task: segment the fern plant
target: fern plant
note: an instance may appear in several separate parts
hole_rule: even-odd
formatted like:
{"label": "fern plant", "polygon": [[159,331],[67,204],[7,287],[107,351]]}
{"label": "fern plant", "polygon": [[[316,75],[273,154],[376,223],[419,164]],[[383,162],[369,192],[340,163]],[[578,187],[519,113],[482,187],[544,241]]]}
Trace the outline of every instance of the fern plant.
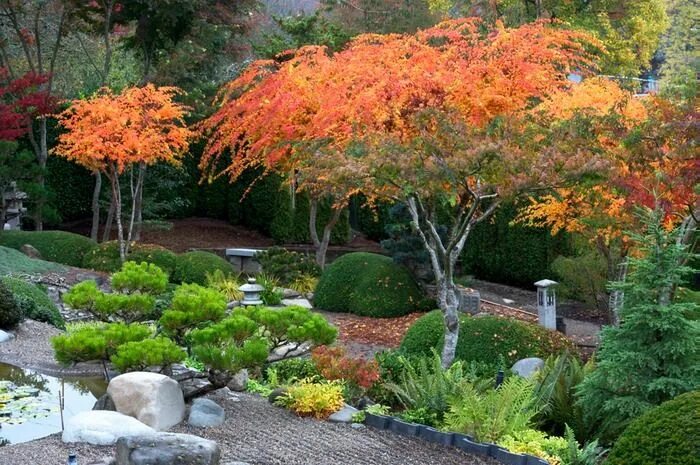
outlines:
{"label": "fern plant", "polygon": [[386,388],[394,394],[401,405],[408,410],[426,409],[436,415],[436,421],[440,421],[448,409],[448,403],[450,398],[459,396],[465,387],[472,387],[471,382],[477,381],[465,372],[462,362],[456,362],[447,370],[443,370],[439,354],[433,351],[433,355],[429,357],[423,357],[410,360],[400,356],[400,361],[404,368],[397,383],[390,382],[385,384]]}
{"label": "fern plant", "polygon": [[449,410],[445,415],[445,425],[447,429],[472,435],[479,441],[495,442],[507,435],[512,435],[530,428],[534,417],[538,412],[538,408],[534,394],[535,387],[531,381],[518,377],[510,377],[497,389],[480,392],[475,386],[469,383],[464,384],[458,396],[451,396]]}

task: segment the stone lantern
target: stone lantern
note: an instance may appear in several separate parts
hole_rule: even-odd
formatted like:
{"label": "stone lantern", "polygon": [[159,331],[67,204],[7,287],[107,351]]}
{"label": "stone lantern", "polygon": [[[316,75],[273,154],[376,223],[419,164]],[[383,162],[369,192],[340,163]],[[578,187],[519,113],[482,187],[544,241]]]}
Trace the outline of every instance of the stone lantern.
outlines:
{"label": "stone lantern", "polygon": [[534,283],[537,288],[537,298],[538,320],[540,325],[548,329],[553,330],[557,330],[556,315],[556,300],[555,287],[558,283],[552,280],[545,279]]}
{"label": "stone lantern", "polygon": [[243,292],[244,296],[241,302],[241,306],[253,306],[262,305],[263,301],[261,300],[260,295],[264,289],[263,286],[256,283],[256,278],[249,278],[247,283],[239,287],[239,291]]}

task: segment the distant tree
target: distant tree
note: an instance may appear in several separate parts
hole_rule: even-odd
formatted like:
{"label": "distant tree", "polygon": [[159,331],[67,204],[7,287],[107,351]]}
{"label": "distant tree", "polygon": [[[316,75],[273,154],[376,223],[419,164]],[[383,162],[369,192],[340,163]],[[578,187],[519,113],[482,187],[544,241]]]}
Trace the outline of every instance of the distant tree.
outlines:
{"label": "distant tree", "polygon": [[670,27],[662,39],[661,50],[664,60],[660,70],[661,78],[661,87],[664,92],[690,97],[698,93],[698,80],[700,76],[700,34],[698,34],[698,26],[700,22],[700,2],[696,0],[669,0],[668,5],[668,15],[670,19]]}
{"label": "distant tree", "polygon": [[181,91],[171,87],[156,87],[150,84],[142,88],[127,89],[119,95],[113,95],[108,90],[85,100],[77,100],[59,116],[59,123],[67,131],[59,136],[59,142],[54,152],[91,170],[99,170],[110,180],[115,208],[121,261],[125,260],[132,237],[135,220],[135,204],[143,187],[143,176],[130,177],[132,203],[131,214],[126,237],[122,223],[122,209],[120,176],[125,170],[134,166],[149,165],[161,161],[179,165],[181,156],[187,151],[192,134],[183,121],[188,109],[172,100]]}

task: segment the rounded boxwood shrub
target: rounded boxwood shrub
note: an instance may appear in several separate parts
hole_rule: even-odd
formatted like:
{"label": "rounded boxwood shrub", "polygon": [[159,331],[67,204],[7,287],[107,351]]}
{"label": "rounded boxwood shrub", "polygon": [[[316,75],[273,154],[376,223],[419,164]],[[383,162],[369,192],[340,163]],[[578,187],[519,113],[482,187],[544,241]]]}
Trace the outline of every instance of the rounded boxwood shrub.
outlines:
{"label": "rounded boxwood shrub", "polygon": [[[132,246],[128,255],[127,260],[139,263],[144,262],[154,264],[164,271],[170,276],[174,275],[177,259],[177,255],[165,248],[154,244],[137,244]],[[119,250],[119,245],[117,241],[108,241],[100,244],[88,253],[86,255],[83,261],[83,267],[100,271],[113,272],[119,270],[122,265],[120,261]]]}
{"label": "rounded boxwood shrub", "polygon": [[[465,315],[460,319],[460,330],[456,352],[456,359],[491,364],[499,363],[501,359],[506,363],[508,368],[517,360],[528,357],[546,358],[550,355],[559,353],[565,350],[575,353],[575,348],[569,339],[559,333],[551,331],[537,325],[513,319],[490,316],[473,317]],[[437,310],[420,317],[409,329],[402,340],[400,350],[408,355],[430,355],[432,349],[441,350],[444,338],[444,323],[441,311]]]}
{"label": "rounded boxwood shrub", "polygon": [[22,313],[23,317],[42,322],[48,323],[60,329],[65,329],[65,322],[60,312],[55,304],[43,290],[37,286],[33,284],[17,278],[9,277],[1,277],[0,282],[10,290],[16,303],[19,307]]}
{"label": "rounded boxwood shrub", "polygon": [[38,250],[44,260],[50,261],[76,267],[82,266],[85,255],[97,246],[95,242],[84,236],[63,231],[5,231],[0,234],[0,245],[20,250],[23,245],[28,244],[32,246]]}
{"label": "rounded boxwood shrub", "polygon": [[0,329],[13,329],[22,319],[22,313],[21,309],[13,297],[11,290],[4,284],[0,281]]}
{"label": "rounded boxwood shrub", "polygon": [[192,251],[177,256],[175,271],[172,277],[172,281],[184,283],[193,283],[203,285],[207,285],[207,273],[213,273],[218,270],[226,274],[233,273],[234,270],[231,264],[224,259],[210,252],[198,251]]}
{"label": "rounded boxwood shrub", "polygon": [[631,422],[616,442],[605,465],[700,465],[700,390],[683,394],[652,409]]}
{"label": "rounded boxwood shrub", "polygon": [[429,308],[428,300],[424,298],[416,282],[407,269],[393,262],[391,258],[377,254],[361,252],[346,254],[336,260],[323,272],[314,295],[314,305],[322,309],[335,312],[349,312],[359,315],[377,317],[395,317]]}

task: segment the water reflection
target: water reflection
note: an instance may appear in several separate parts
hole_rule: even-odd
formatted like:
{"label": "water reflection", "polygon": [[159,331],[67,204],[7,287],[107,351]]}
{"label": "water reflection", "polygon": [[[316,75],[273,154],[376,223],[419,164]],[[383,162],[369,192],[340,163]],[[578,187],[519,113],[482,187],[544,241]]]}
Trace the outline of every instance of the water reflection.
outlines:
{"label": "water reflection", "polygon": [[0,363],[0,380],[9,381],[17,386],[30,387],[40,390],[37,399],[41,404],[42,409],[48,413],[37,418],[27,418],[22,424],[3,424],[0,428],[0,446],[9,443],[18,443],[40,438],[61,431],[60,392],[64,393],[64,406],[63,415],[64,421],[80,412],[92,409],[96,399],[106,392],[106,382],[100,378],[78,378],[72,377],[58,378]]}

